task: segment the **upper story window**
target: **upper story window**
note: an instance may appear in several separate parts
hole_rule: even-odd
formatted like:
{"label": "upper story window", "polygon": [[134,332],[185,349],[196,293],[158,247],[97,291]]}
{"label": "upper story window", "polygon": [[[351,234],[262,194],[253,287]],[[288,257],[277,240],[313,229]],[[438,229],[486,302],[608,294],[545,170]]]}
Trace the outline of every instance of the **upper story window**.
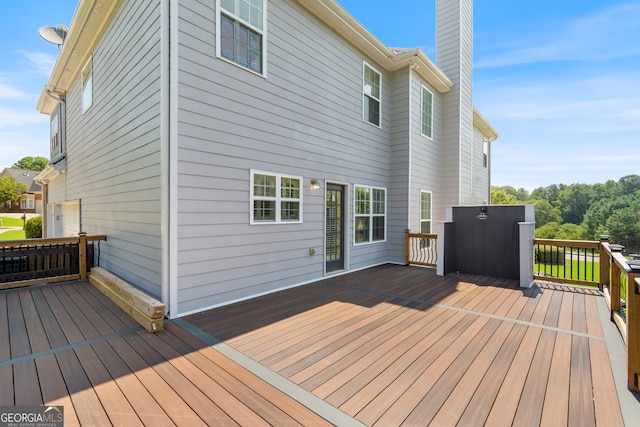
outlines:
{"label": "upper story window", "polygon": [[218,48],[218,56],[259,74],[264,74],[264,54],[266,18],[266,0],[218,0]]}
{"label": "upper story window", "polygon": [[489,141],[485,138],[483,141],[483,166],[488,169],[489,157]]}
{"label": "upper story window", "polygon": [[302,178],[297,176],[289,176],[276,173],[252,170],[251,173],[251,210],[252,208],[251,224],[266,223],[298,223],[302,222]]}
{"label": "upper story window", "polygon": [[355,206],[354,210],[355,214],[354,229],[355,234],[354,239],[355,244],[359,244],[371,242],[382,241],[386,240],[386,189],[366,186],[361,186],[357,185],[355,188]]}
{"label": "upper story window", "polygon": [[381,83],[382,81],[380,72],[363,62],[363,120],[376,126],[380,127],[381,111]]}
{"label": "upper story window", "polygon": [[92,70],[92,58],[91,56],[83,68],[81,73],[82,81],[82,98],[83,114],[92,105],[93,99],[93,86],[92,79],[93,81]]}
{"label": "upper story window", "polygon": [[59,103],[58,105],[52,114],[50,120],[50,162],[53,163],[57,162],[65,156],[65,149],[66,144],[65,137],[65,103]]}
{"label": "upper story window", "polygon": [[433,137],[433,93],[426,88],[427,87],[422,86],[421,107],[421,134],[426,137],[430,139]]}

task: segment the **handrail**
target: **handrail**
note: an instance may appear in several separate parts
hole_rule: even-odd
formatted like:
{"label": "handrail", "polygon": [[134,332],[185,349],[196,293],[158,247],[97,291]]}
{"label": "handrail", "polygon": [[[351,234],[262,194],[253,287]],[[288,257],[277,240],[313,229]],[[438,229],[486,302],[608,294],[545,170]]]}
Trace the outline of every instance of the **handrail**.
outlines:
{"label": "handrail", "polygon": [[0,290],[37,284],[74,280],[86,280],[88,271],[88,264],[93,261],[93,253],[87,253],[87,247],[90,242],[104,241],[108,238],[104,235],[87,236],[84,232],[77,237],[0,241]]}
{"label": "handrail", "polygon": [[[604,290],[606,300],[609,306],[611,319],[617,325],[626,344],[627,358],[627,385],[629,389],[640,392],[640,270],[632,267],[619,249],[606,242],[601,242],[602,252],[608,258],[609,266],[609,288]],[[626,304],[626,312],[621,312],[621,298]]]}
{"label": "handrail", "polygon": [[540,280],[602,287],[602,275],[600,267],[596,268],[600,258],[600,242],[596,241],[548,239],[534,239],[535,266],[534,271],[534,278]]}
{"label": "handrail", "polygon": [[437,266],[437,234],[417,233],[411,233],[407,230],[406,234],[405,245],[405,265],[416,265],[433,267]]}

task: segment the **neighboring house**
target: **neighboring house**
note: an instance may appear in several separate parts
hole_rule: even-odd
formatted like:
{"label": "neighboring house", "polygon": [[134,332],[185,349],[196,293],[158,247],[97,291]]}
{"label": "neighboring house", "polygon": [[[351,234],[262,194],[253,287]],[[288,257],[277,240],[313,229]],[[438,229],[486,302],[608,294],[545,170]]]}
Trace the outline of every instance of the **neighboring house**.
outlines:
{"label": "neighboring house", "polygon": [[472,106],[472,0],[438,0],[438,66],[419,49],[391,49],[379,41],[334,0],[106,0],[99,2],[81,0],[50,78],[37,105],[40,112],[52,115],[51,163],[38,177],[48,195],[46,227],[48,237],[82,232],[108,235],[99,252],[101,266],[164,301],[172,318],[327,277],[388,262],[403,263],[405,230],[431,232],[436,221],[444,220],[447,206],[485,203],[490,200],[490,142],[497,137],[495,130]]}
{"label": "neighboring house", "polygon": [[26,191],[20,195],[19,199],[15,201],[3,203],[0,207],[0,211],[8,213],[21,213],[40,214],[43,212],[42,189],[41,185],[35,181],[36,176],[41,172],[35,171],[9,168],[5,168],[0,174],[0,178],[4,178],[8,177],[12,178],[16,181],[25,185]]}

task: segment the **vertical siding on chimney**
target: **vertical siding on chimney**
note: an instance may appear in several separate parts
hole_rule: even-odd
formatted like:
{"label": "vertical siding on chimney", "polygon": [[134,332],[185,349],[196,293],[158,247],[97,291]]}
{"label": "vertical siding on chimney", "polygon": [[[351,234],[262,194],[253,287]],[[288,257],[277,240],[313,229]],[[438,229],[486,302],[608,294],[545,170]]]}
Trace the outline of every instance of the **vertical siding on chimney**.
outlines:
{"label": "vertical siding on chimney", "polygon": [[454,88],[443,97],[442,126],[443,132],[441,186],[448,205],[469,204],[472,199],[472,158],[473,128],[472,83],[473,34],[472,15],[472,0],[437,0],[437,23],[436,60],[438,67],[454,82]]}

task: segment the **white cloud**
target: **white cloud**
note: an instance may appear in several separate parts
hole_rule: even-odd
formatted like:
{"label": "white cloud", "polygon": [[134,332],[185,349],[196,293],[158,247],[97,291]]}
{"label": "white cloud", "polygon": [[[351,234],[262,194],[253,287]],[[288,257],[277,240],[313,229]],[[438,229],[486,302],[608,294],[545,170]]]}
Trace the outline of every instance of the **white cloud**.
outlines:
{"label": "white cloud", "polygon": [[18,53],[27,59],[31,65],[31,68],[37,75],[47,77],[47,79],[50,75],[56,60],[56,57],[50,54],[42,52],[35,52],[19,51]]}
{"label": "white cloud", "polygon": [[477,68],[497,67],[553,61],[597,61],[640,55],[640,2],[613,6],[568,22],[538,22],[518,28],[505,28],[502,34],[494,34],[495,39],[501,41],[492,45],[485,43],[481,44],[476,52],[477,61],[473,65]]}
{"label": "white cloud", "polygon": [[[7,99],[14,100],[23,99],[29,96],[28,95],[16,87],[0,74],[0,99]],[[0,120],[2,120],[1,116]]]}
{"label": "white cloud", "polygon": [[7,128],[16,128],[28,125],[37,124],[45,124],[49,123],[49,117],[39,113],[35,109],[31,110],[17,108],[12,108],[5,105],[0,105],[0,129]]}

